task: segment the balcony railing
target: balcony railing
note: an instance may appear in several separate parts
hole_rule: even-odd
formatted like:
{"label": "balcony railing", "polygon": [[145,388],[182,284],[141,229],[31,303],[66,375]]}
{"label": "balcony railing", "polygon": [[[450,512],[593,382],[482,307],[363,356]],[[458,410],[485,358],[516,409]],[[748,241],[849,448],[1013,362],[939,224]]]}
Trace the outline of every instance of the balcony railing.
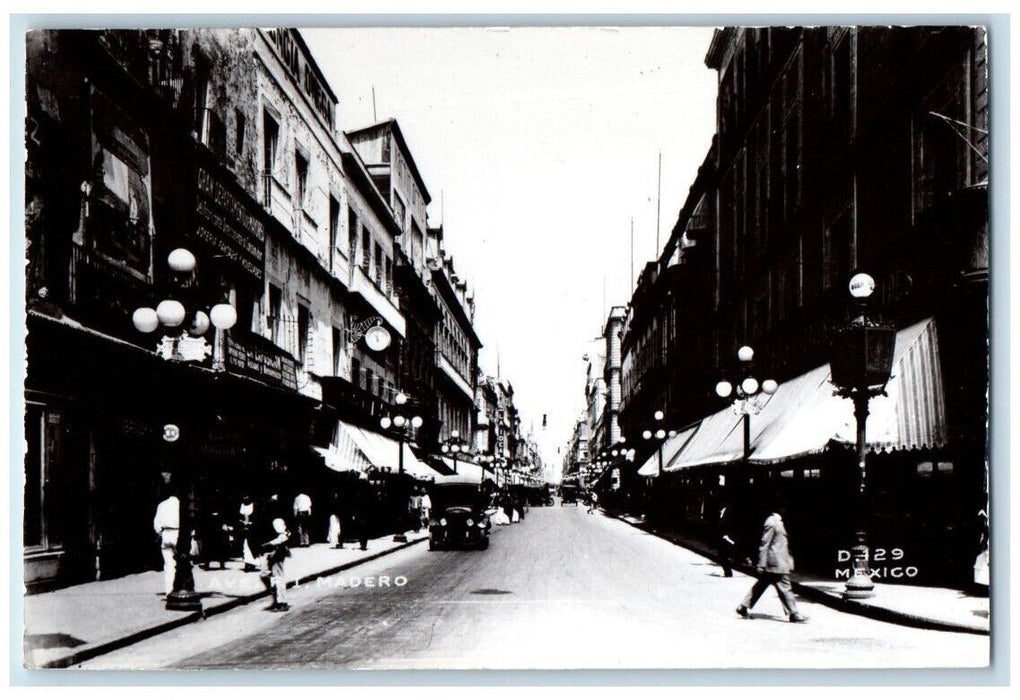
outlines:
{"label": "balcony railing", "polygon": [[154,91],[175,109],[180,107],[183,84],[183,64],[179,33],[175,30],[121,30],[105,30],[100,33],[100,42],[113,58],[138,80],[152,87]]}

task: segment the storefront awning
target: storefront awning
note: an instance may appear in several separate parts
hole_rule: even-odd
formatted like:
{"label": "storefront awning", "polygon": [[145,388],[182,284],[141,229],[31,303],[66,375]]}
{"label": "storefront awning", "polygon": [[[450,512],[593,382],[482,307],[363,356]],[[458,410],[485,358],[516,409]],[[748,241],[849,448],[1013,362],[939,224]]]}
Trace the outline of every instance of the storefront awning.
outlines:
{"label": "storefront awning", "polygon": [[[662,447],[662,463],[663,471],[670,471],[671,465],[677,458],[680,452],[690,440],[699,427],[695,425],[681,431],[673,437],[666,440]],[[637,473],[642,476],[656,476],[659,472],[659,457],[658,450],[655,450],[644,464],[639,469]]]}
{"label": "storefront awning", "polygon": [[460,481],[473,481],[479,483],[486,479],[495,481],[495,477],[494,473],[476,464],[459,459],[456,462],[456,475],[453,474],[454,468],[454,461],[451,457],[441,456],[438,458],[450,469],[451,474],[436,478],[437,482],[442,482],[453,479]]}
{"label": "storefront awning", "polygon": [[437,472],[418,460],[407,443],[402,444],[397,441],[387,437],[340,421],[340,428],[348,436],[350,440],[367,459],[370,465],[380,469],[385,468],[395,472],[399,471],[400,450],[403,449],[403,466],[404,472],[417,479],[430,480],[437,476]]}
{"label": "storefront awning", "polygon": [[[887,395],[871,399],[867,425],[867,444],[870,452],[941,447],[946,443],[946,412],[935,322],[930,318],[897,332],[892,374],[886,388]],[[762,400],[760,412],[751,416],[750,463],[769,464],[824,451],[830,443],[854,444],[856,440],[856,422],[851,401],[834,394],[830,366],[826,364],[781,384],[775,394]],[[743,457],[742,416],[729,407],[703,419],[698,429],[666,471],[708,464],[733,462]]]}

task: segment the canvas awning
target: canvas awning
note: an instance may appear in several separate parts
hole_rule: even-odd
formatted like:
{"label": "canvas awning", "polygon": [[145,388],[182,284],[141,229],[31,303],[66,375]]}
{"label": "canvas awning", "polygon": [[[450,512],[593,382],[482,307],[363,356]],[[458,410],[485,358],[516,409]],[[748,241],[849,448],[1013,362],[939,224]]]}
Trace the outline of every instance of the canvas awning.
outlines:
{"label": "canvas awning", "polygon": [[[942,447],[945,443],[947,430],[944,391],[939,357],[937,331],[934,319],[928,318],[897,333],[891,377],[886,388],[887,395],[872,398],[867,425],[867,445],[870,452]],[[751,416],[750,463],[768,464],[822,452],[831,443],[854,444],[856,440],[856,422],[851,401],[834,394],[830,368],[827,363],[781,384],[774,395],[763,398],[759,412]],[[731,406],[703,419],[696,432],[666,470],[741,460],[743,455],[742,417]]]}
{"label": "canvas awning", "polygon": [[372,461],[360,448],[350,432],[357,429],[339,420],[335,426],[330,444],[326,447],[312,446],[312,450],[322,457],[326,467],[334,471],[341,472],[353,471],[358,472],[363,472],[373,465]]}
{"label": "canvas awning", "polygon": [[[673,437],[666,440],[662,447],[662,463],[663,471],[670,471],[670,466],[677,458],[681,451],[698,429],[698,425],[694,425],[683,430]],[[640,476],[656,476],[659,472],[659,457],[658,450],[655,450],[637,472]]]}
{"label": "canvas awning", "polygon": [[430,480],[438,476],[437,472],[418,460],[407,443],[402,443],[377,433],[355,426],[341,422],[340,426],[342,430],[365,456],[372,465],[377,468],[386,468],[394,472],[399,472],[400,451],[403,450],[403,468],[405,473],[417,479]]}
{"label": "canvas awning", "polygon": [[448,467],[451,473],[448,475],[437,477],[437,482],[442,482],[456,478],[457,481],[472,481],[479,483],[486,479],[495,481],[495,476],[493,472],[483,468],[479,465],[460,459],[456,459],[456,473],[454,476],[454,460],[446,456],[439,456],[438,458],[442,463]]}

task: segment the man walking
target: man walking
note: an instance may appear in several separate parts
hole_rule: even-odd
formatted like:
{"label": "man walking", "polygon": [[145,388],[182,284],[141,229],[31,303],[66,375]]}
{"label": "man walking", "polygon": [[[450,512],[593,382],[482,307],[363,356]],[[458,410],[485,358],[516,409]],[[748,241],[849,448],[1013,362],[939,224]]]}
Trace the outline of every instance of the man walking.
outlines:
{"label": "man walking", "polygon": [[165,593],[168,597],[173,590],[176,567],[175,557],[179,531],[179,522],[180,512],[179,499],[172,495],[158,503],[153,523],[154,530],[159,538],[164,565],[163,568]]}
{"label": "man walking", "polygon": [[757,562],[758,578],[743,601],[736,609],[737,614],[745,618],[749,618],[751,609],[768,586],[772,585],[776,588],[781,603],[791,622],[800,623],[808,620],[798,612],[793,595],[789,574],[793,569],[794,563],[789,551],[787,533],[780,512],[772,512],[765,521]]}

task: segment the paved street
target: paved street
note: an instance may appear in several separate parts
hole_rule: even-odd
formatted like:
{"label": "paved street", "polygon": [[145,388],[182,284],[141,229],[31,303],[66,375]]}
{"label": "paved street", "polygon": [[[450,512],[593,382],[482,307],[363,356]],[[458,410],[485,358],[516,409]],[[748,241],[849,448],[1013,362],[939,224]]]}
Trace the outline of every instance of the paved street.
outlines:
{"label": "paved street", "polygon": [[989,637],[908,628],[850,615],[803,601],[800,606],[811,622],[803,626],[787,623],[774,592],[766,592],[750,621],[737,617],[733,610],[752,582],[746,575],[725,579],[713,563],[616,520],[571,506],[532,509],[523,523],[495,527],[488,551],[430,552],[421,544],[352,569],[323,582],[292,590],[290,612],[268,613],[262,601],[89,661],[82,668],[356,668],[389,669],[524,668],[712,668],[728,667],[847,668],[982,666],[988,663]]}

